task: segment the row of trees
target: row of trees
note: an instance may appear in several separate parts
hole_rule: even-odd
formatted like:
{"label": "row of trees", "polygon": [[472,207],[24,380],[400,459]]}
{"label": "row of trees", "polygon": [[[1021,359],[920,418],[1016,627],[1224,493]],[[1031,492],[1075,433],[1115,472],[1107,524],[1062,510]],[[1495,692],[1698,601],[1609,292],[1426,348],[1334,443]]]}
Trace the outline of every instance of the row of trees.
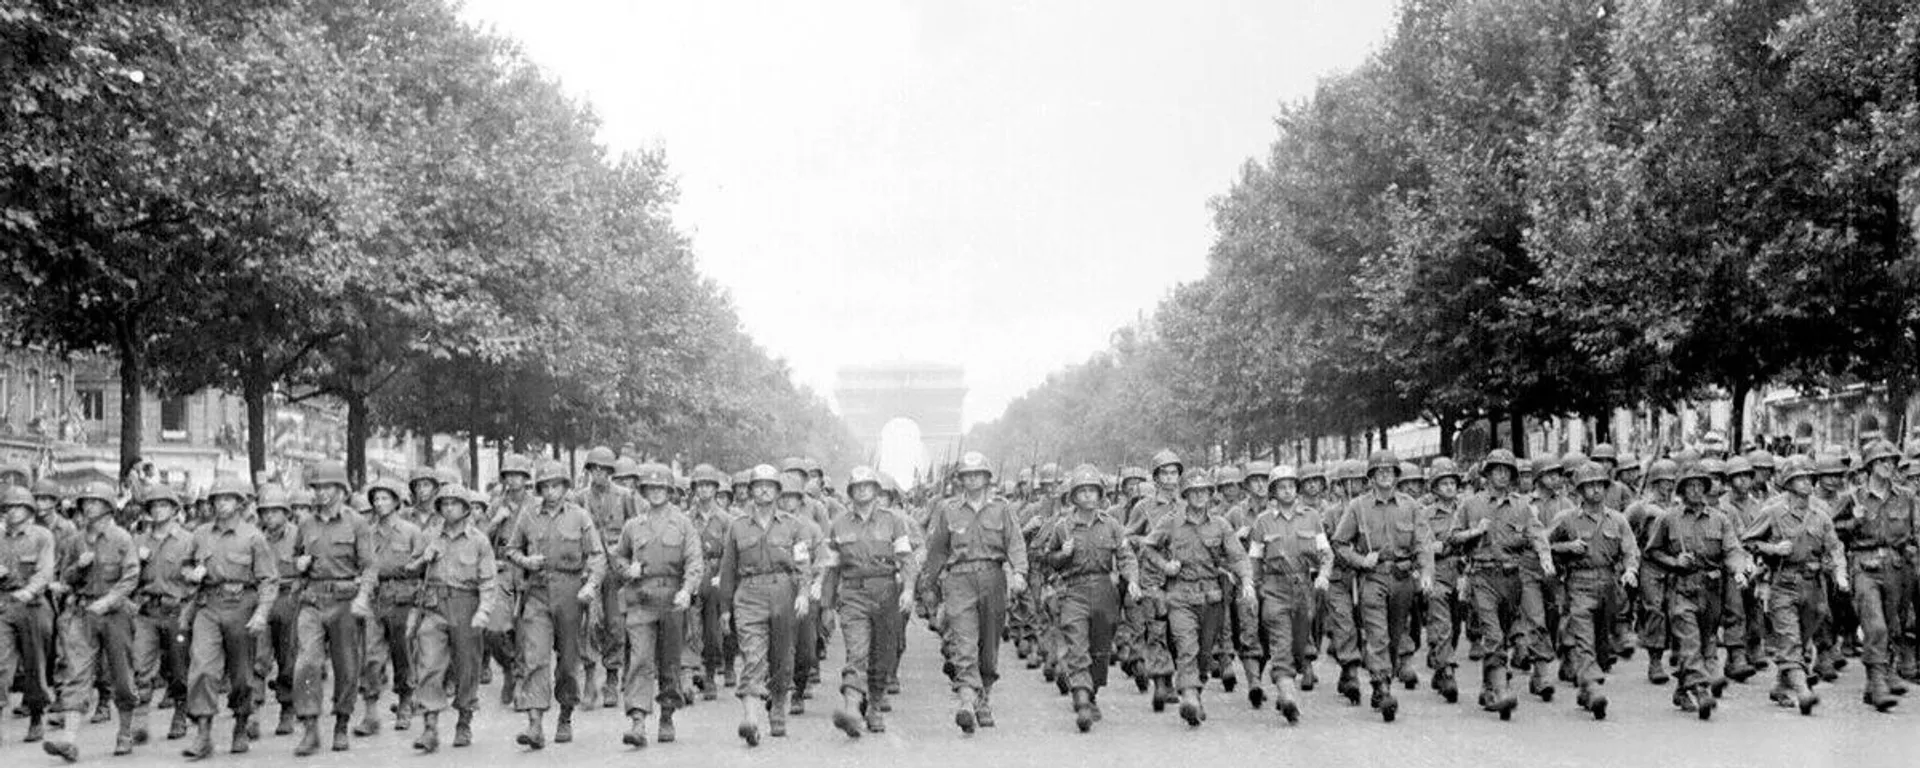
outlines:
{"label": "row of trees", "polygon": [[1886,383],[1895,403],[1907,403],[1920,377],[1920,263],[1914,247],[1920,207],[1920,6],[1900,0],[1653,1],[1406,0],[1389,41],[1358,70],[1324,79],[1310,98],[1281,110],[1278,138],[1213,205],[1217,235],[1204,279],[1178,287],[1146,322],[1118,333],[1112,349],[1055,376],[974,437],[977,445],[1018,455],[1133,458],[1156,445],[1221,446],[1237,451],[1427,419],[1440,425],[1445,452],[1464,423],[1523,424],[1526,416],[1599,416],[1616,407],[1663,407],[1705,396],[1731,397],[1736,415],[1757,387],[1776,382],[1816,388],[1861,381]]}
{"label": "row of trees", "polygon": [[120,365],[122,463],[140,456],[142,390],[178,393],[214,386],[242,394],[247,404],[250,464],[263,468],[268,404],[326,397],[346,407],[350,470],[362,473],[371,429],[460,434],[518,449],[632,441],[645,453],[740,465],[774,454],[802,453],[833,461],[854,450],[842,422],[744,334],[726,295],[697,271],[688,243],[669,218],[676,187],[658,150],[611,156],[596,142],[597,119],[503,40],[462,23],[446,0],[271,0],[246,3],[10,0],[0,4],[0,251],[0,331],[8,342],[111,355]]}

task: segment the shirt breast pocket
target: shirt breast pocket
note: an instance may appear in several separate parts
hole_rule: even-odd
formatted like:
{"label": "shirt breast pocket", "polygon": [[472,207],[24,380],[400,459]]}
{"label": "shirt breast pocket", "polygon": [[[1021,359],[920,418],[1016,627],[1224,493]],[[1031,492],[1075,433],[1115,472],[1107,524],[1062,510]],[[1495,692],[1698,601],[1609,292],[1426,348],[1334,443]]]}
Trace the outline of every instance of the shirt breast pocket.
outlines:
{"label": "shirt breast pocket", "polygon": [[584,566],[584,533],[576,529],[561,529],[557,533],[553,543],[553,556],[558,568],[564,570],[576,570]]}

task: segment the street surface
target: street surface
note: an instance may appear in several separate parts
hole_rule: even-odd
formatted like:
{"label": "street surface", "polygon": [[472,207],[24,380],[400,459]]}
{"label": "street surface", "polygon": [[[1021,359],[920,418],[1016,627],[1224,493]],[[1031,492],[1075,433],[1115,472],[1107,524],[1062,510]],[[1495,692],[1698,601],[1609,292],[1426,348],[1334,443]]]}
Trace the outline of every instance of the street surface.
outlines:
{"label": "street surface", "polygon": [[[1085,736],[1075,731],[1067,700],[1018,662],[1009,645],[1003,651],[1006,673],[994,698],[998,726],[966,738],[954,727],[933,636],[916,623],[903,668],[906,687],[889,719],[889,732],[850,741],[828,722],[838,695],[824,689],[789,726],[789,736],[749,750],[734,734],[739,708],[730,697],[700,703],[677,716],[679,742],[632,751],[618,742],[627,721],[609,708],[577,715],[575,742],[530,753],[512,743],[524,720],[495,706],[497,687],[486,689],[473,747],[451,749],[451,714],[447,715],[441,753],[422,757],[411,750],[412,731],[358,739],[349,753],[324,752],[297,763],[312,768],[383,766],[522,768],[562,762],[580,768],[614,765],[852,767],[968,765],[983,768],[1076,765],[1210,767],[1301,760],[1316,766],[1684,766],[1691,768],[1722,766],[1909,766],[1920,751],[1920,696],[1883,716],[1859,703],[1860,666],[1851,664],[1839,683],[1820,688],[1824,701],[1811,719],[1768,704],[1762,684],[1734,685],[1711,722],[1702,722],[1669,706],[1670,689],[1645,684],[1642,655],[1617,667],[1608,721],[1596,722],[1575,708],[1565,685],[1550,705],[1526,696],[1512,722],[1503,723],[1469,703],[1478,677],[1463,681],[1462,704],[1448,706],[1428,690],[1400,691],[1400,721],[1389,726],[1364,706],[1350,707],[1331,690],[1336,671],[1322,664],[1323,685],[1307,696],[1302,725],[1288,728],[1271,707],[1252,712],[1241,689],[1225,695],[1215,682],[1207,695],[1209,721],[1190,731],[1172,710],[1156,715],[1124,678],[1101,697],[1106,720]],[[81,738],[83,763],[132,768],[181,765],[183,741],[149,743],[129,758],[110,758],[112,726],[90,726]],[[269,704],[264,724],[268,732],[248,756],[227,755],[228,720],[216,724],[216,754],[207,765],[246,768],[292,765],[293,738],[269,735],[276,710]],[[20,741],[25,721],[9,718],[5,724],[0,766],[39,768],[61,762]],[[837,642],[822,673],[834,680],[840,659]],[[164,733],[168,712],[155,711],[153,726]]]}

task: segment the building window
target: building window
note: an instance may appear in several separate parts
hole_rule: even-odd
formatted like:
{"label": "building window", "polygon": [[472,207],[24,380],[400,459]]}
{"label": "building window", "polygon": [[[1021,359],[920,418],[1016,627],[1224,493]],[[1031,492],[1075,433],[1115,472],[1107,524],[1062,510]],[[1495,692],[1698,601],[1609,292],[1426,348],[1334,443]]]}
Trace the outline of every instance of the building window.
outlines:
{"label": "building window", "polygon": [[25,415],[26,421],[30,422],[41,415],[43,411],[42,390],[40,379],[40,371],[36,369],[29,369],[26,374],[26,400],[25,404],[28,410]]}
{"label": "building window", "polygon": [[167,398],[161,402],[160,420],[161,424],[161,438],[167,440],[187,440],[187,400],[183,397]]}
{"label": "building window", "polygon": [[85,388],[76,391],[81,418],[88,421],[105,421],[105,394],[103,390],[95,388]]}

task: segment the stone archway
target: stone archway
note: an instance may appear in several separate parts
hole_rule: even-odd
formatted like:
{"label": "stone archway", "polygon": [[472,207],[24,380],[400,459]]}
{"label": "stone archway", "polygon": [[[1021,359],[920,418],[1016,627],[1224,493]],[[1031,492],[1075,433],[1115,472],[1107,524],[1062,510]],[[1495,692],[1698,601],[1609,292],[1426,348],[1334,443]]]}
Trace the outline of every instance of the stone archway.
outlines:
{"label": "stone archway", "polygon": [[[957,448],[962,433],[962,407],[967,390],[963,368],[956,365],[919,362],[891,363],[845,367],[839,370],[834,395],[839,412],[860,443],[864,463],[878,463],[883,430],[897,419],[907,419],[918,427],[926,463],[943,461],[944,454]],[[910,478],[901,477],[901,482],[910,482]]]}

